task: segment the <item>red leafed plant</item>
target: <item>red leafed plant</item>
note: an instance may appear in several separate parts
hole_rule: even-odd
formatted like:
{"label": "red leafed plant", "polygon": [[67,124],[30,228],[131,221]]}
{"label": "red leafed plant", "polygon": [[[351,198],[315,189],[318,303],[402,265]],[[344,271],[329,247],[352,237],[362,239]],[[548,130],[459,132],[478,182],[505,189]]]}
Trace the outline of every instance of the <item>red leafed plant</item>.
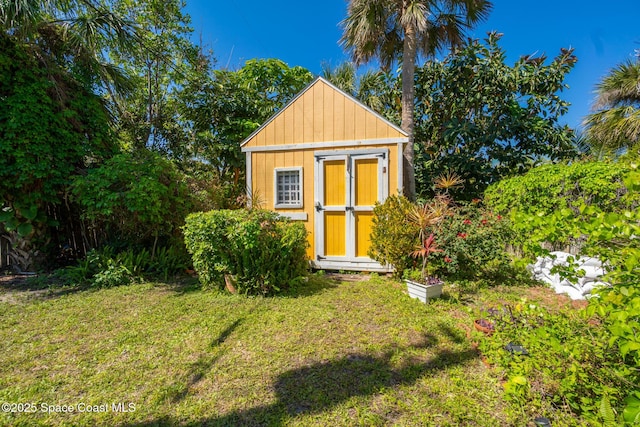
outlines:
{"label": "red leafed plant", "polygon": [[442,252],[442,249],[438,248],[437,244],[435,241],[435,236],[432,232],[428,237],[422,240],[422,244],[417,247],[416,250],[411,253],[411,256],[415,258],[420,257],[423,259],[422,266],[421,276],[424,282],[428,276],[428,259],[429,255],[438,252]]}

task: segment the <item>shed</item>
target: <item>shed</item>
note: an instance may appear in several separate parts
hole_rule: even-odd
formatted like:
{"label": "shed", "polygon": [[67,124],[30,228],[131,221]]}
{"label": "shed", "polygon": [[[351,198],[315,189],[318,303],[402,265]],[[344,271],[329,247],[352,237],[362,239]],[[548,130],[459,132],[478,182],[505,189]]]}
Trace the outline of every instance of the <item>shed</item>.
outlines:
{"label": "shed", "polygon": [[403,159],[403,148],[408,139],[407,133],[323,78],[318,77],[285,106],[242,142],[241,149],[246,155],[247,190],[255,202],[282,215],[304,223],[309,233],[309,245],[308,254],[314,268],[368,271],[387,271],[388,266],[382,266],[368,257],[374,204],[385,200],[389,195],[402,193]]}

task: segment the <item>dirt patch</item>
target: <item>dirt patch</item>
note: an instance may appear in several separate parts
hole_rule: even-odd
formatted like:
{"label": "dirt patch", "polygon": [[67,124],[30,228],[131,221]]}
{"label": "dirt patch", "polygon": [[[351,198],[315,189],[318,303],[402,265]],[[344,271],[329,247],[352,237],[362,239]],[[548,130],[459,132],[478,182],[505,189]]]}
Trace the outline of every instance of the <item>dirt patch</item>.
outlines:
{"label": "dirt patch", "polygon": [[5,288],[23,288],[26,286],[26,282],[28,278],[34,276],[20,275],[0,275],[0,287]]}
{"label": "dirt patch", "polygon": [[326,276],[327,277],[338,282],[358,282],[367,281],[370,279],[370,275],[366,274],[361,274],[351,273],[353,274],[345,273],[327,273]]}
{"label": "dirt patch", "polygon": [[585,300],[573,300],[565,294],[557,294],[553,289],[545,287],[533,287],[529,288],[526,288],[525,292],[527,298],[538,302],[543,306],[552,311],[570,307],[577,309],[585,308],[589,303]]}
{"label": "dirt patch", "polygon": [[22,299],[21,296],[24,292],[27,285],[27,276],[9,275],[0,275],[0,303],[17,304]]}
{"label": "dirt patch", "polygon": [[68,293],[73,290],[67,288],[51,288],[45,285],[28,280],[31,278],[37,277],[37,275],[23,275],[0,275],[0,303],[18,304],[27,301],[35,299],[48,299]]}

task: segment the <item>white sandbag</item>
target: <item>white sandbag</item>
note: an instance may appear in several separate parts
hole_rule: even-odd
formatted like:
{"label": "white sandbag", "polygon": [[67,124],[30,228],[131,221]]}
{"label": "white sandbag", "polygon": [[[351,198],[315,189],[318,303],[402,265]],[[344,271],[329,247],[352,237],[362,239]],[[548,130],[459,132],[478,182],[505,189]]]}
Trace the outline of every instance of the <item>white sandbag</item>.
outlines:
{"label": "white sandbag", "polygon": [[[583,299],[590,294],[595,287],[600,286],[610,286],[599,280],[605,273],[601,260],[594,257],[576,257],[568,253],[559,251],[555,251],[546,257],[538,257],[535,263],[526,267],[535,279],[549,284],[558,293],[564,293],[574,300],[579,299]],[[585,273],[583,277],[577,279],[576,283],[572,283],[567,279],[561,279],[559,274],[550,272],[554,266],[568,266],[568,257],[574,257],[574,263],[578,264],[578,269],[582,269]]]}

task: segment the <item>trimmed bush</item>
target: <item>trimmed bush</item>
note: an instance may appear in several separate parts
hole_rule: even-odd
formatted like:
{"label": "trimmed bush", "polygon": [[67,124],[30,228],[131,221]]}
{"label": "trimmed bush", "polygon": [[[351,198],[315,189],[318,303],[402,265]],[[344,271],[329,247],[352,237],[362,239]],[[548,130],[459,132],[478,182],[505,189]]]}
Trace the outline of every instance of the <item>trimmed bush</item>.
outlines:
{"label": "trimmed bush", "polygon": [[266,295],[273,294],[293,288],[303,281],[308,269],[308,263],[306,252],[308,246],[306,229],[302,223],[290,221],[273,212],[262,210],[220,210],[201,213],[195,213],[188,216],[183,230],[187,249],[192,256],[193,264],[203,286],[223,288],[225,275],[231,276],[239,293],[255,295]]}
{"label": "trimmed bush", "polygon": [[407,218],[412,206],[411,202],[403,196],[394,195],[387,198],[383,204],[377,203],[373,211],[373,225],[371,233],[371,243],[368,254],[371,258],[384,265],[389,264],[393,266],[397,275],[401,276],[405,270],[414,266],[415,261],[410,255],[418,243],[419,226],[409,222]]}

